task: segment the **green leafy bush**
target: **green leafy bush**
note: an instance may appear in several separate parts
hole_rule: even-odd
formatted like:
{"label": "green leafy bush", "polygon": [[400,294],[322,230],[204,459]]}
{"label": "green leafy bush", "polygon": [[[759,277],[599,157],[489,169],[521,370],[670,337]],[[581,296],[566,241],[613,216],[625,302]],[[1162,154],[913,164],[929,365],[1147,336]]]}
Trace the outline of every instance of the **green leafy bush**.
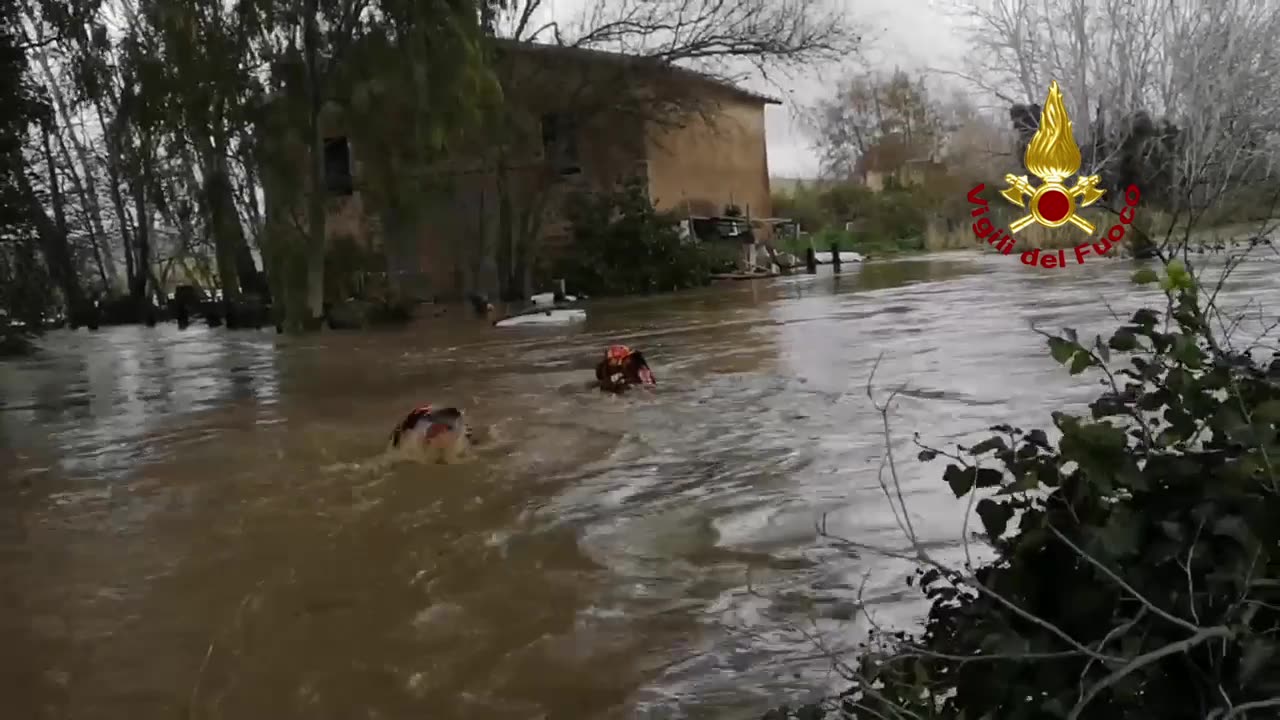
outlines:
{"label": "green leafy bush", "polygon": [[702,243],[682,241],[674,215],[656,212],[641,184],[633,181],[610,193],[584,193],[571,197],[567,208],[572,232],[570,248],[557,263],[557,273],[576,291],[594,295],[642,293],[674,290],[707,284],[711,272],[712,254]]}
{"label": "green leafy bush", "polygon": [[[932,194],[920,187],[897,187],[875,192],[859,185],[841,184],[820,190],[800,189],[792,195],[776,195],[773,199],[775,215],[799,221],[802,228],[814,234],[818,251],[829,250],[831,241],[840,242],[841,249],[882,254],[922,249],[927,223],[927,212],[932,203]],[[856,222],[856,229],[851,234],[844,230],[846,222]]]}
{"label": "green leafy bush", "polygon": [[369,287],[371,277],[385,275],[387,265],[385,256],[380,249],[370,248],[349,235],[341,234],[331,238],[325,257],[325,288],[327,299],[333,302],[341,302],[350,298],[369,299],[373,288]]}
{"label": "green leafy bush", "polygon": [[27,354],[35,348],[30,340],[42,332],[45,321],[45,313],[54,307],[55,298],[52,284],[34,249],[34,243],[23,239],[9,241],[0,240],[0,357]]}
{"label": "green leafy bush", "polygon": [[771,199],[774,216],[788,218],[797,221],[803,229],[810,232],[816,231],[829,225],[834,222],[819,204],[820,191],[802,187],[791,193],[774,193]]}
{"label": "green leafy bush", "polygon": [[837,702],[837,715],[863,718],[1129,719],[1274,718],[1280,710],[1280,481],[1276,464],[1280,462],[1280,354],[1262,358],[1224,348],[1209,326],[1206,301],[1186,267],[1174,260],[1163,277],[1148,269],[1134,274],[1137,284],[1160,283],[1169,299],[1167,311],[1139,310],[1108,338],[1084,342],[1072,330],[1048,338],[1049,352],[1073,374],[1097,371],[1106,389],[1083,417],[1057,412],[1051,417],[1062,437],[1054,444],[1045,431],[996,426],[992,437],[953,454],[925,447],[920,459],[951,458],[943,477],[957,498],[969,498],[996,558],[973,569],[951,569],[918,544],[909,552],[921,564],[916,580],[932,604],[922,633],[875,634],[853,672],[855,683]]}

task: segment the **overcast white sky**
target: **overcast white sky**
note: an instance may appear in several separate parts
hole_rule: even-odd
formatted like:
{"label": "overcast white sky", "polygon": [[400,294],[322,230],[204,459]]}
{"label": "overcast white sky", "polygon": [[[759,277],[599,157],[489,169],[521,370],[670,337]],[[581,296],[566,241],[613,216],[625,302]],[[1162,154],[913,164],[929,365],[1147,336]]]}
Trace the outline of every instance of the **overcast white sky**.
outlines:
{"label": "overcast white sky", "polygon": [[[833,0],[845,4],[848,13],[867,30],[863,35],[867,41],[863,58],[849,61],[848,67],[858,69],[870,66],[891,70],[895,67],[924,70],[930,67],[954,67],[965,45],[950,12],[944,10],[954,6],[954,0]],[[757,90],[784,100],[784,105],[766,107],[767,136],[771,175],[786,177],[813,177],[818,171],[817,157],[796,115],[798,110],[810,105],[830,91],[842,73],[840,67],[818,68],[789,82],[780,89],[760,81],[746,84]],[[591,0],[544,0],[546,14],[568,25]]]}
{"label": "overcast white sky", "polygon": [[[950,16],[942,12],[942,6],[951,4],[945,0],[863,0],[855,4],[850,0],[842,0],[850,5],[850,12],[868,27],[865,57],[850,62],[847,67],[862,69],[870,67],[891,70],[895,67],[924,71],[931,67],[953,67],[965,45]],[[769,159],[771,175],[786,177],[814,177],[818,171],[818,159],[812,148],[812,139],[806,135],[795,115],[796,111],[831,93],[841,73],[841,68],[825,68],[808,78],[798,78],[783,98],[785,106],[766,108]],[[759,87],[767,93],[771,88]]]}

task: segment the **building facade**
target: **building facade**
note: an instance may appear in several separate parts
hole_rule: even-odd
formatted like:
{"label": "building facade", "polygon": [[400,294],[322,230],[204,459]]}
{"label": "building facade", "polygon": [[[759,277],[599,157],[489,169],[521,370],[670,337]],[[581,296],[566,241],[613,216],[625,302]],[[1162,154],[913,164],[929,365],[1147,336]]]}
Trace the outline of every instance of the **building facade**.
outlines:
{"label": "building facade", "polygon": [[439,189],[415,202],[412,227],[388,231],[389,219],[362,192],[361,138],[344,128],[339,107],[325,124],[329,193],[326,238],[381,249],[402,290],[418,297],[454,298],[472,290],[517,295],[532,290],[532,278],[568,248],[571,237],[563,207],[571,193],[607,191],[632,178],[642,183],[656,207],[686,217],[718,216],[734,205],[748,217],[767,217],[772,213],[765,132],[765,106],[778,101],[690,71],[658,66],[639,58],[587,49],[498,41],[495,70],[503,90],[502,126],[450,151],[447,161],[423,170],[440,176]]}

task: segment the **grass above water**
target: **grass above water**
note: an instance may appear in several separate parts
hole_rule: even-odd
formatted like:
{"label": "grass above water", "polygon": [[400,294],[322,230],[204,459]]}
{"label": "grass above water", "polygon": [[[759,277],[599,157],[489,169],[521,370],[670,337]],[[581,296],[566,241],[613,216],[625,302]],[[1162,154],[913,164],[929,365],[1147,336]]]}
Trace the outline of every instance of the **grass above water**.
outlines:
{"label": "grass above water", "polygon": [[929,250],[923,238],[918,237],[910,238],[892,239],[885,237],[874,237],[841,231],[823,231],[814,235],[799,239],[791,237],[778,240],[776,246],[779,251],[790,253],[803,260],[809,247],[818,252],[830,252],[834,244],[839,252],[856,252],[869,257],[895,256],[920,252]]}

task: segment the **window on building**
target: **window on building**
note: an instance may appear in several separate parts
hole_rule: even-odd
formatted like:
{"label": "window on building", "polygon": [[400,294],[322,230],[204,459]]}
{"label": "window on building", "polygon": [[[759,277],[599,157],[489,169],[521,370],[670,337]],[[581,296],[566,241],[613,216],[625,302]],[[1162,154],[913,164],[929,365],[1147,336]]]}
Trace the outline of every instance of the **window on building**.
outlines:
{"label": "window on building", "polygon": [[541,119],[542,142],[545,158],[561,175],[577,174],[581,172],[578,150],[578,128],[575,120],[569,113],[545,113]]}
{"label": "window on building", "polygon": [[350,153],[347,137],[336,137],[324,140],[325,180],[327,191],[332,194],[345,196],[353,194],[353,184]]}

